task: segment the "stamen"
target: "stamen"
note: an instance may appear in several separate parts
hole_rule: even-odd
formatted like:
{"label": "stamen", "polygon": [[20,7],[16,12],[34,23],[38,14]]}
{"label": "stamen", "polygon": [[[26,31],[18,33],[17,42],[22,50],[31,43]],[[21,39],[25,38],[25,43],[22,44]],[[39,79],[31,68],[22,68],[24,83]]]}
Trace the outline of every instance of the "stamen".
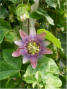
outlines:
{"label": "stamen", "polygon": [[27,42],[27,47],[28,53],[32,54],[33,55],[34,55],[38,53],[39,53],[40,49],[40,45],[35,42],[36,41],[32,41],[28,43]]}

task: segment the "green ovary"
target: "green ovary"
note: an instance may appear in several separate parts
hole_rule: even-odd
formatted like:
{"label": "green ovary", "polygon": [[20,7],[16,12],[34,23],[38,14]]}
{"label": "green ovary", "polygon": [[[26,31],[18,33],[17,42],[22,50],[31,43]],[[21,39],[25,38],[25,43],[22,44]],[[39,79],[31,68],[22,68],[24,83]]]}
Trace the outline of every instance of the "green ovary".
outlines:
{"label": "green ovary", "polygon": [[33,55],[36,55],[34,54],[39,53],[40,49],[40,47],[36,42],[32,41],[33,42],[29,42],[27,45],[28,52]]}

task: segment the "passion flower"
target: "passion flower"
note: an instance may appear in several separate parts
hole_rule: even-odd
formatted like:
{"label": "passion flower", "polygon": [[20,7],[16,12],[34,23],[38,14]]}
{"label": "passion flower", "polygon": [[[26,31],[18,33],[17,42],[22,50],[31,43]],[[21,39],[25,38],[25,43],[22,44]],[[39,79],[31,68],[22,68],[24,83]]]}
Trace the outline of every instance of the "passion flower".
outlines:
{"label": "passion flower", "polygon": [[[45,40],[44,42],[44,38],[46,34],[44,33],[39,34],[41,35],[37,35],[33,33],[32,34],[28,36],[26,33],[21,30],[19,32],[22,39],[23,40],[15,41],[16,46],[17,45],[18,45],[18,49],[14,52],[13,51],[12,56],[16,57],[22,55],[23,57],[23,63],[27,63],[25,62],[30,61],[33,68],[36,68],[37,64],[37,62],[38,58],[44,54],[52,54],[52,51],[50,49],[46,48],[46,44],[47,44]],[[33,34],[35,35],[32,35]]]}

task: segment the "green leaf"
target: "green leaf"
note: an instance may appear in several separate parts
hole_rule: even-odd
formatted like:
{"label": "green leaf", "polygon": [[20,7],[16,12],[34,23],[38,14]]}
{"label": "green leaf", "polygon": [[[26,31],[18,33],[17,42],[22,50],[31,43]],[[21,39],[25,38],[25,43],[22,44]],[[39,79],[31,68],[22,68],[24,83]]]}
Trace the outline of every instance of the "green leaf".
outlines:
{"label": "green leaf", "polygon": [[47,11],[44,10],[40,8],[34,12],[33,11],[30,15],[31,17],[36,19],[40,19],[44,17],[45,17],[49,24],[54,25],[54,21],[47,12]]}
{"label": "green leaf", "polygon": [[54,20],[47,14],[45,14],[45,17],[49,23],[49,24],[54,25]]}
{"label": "green leaf", "polygon": [[48,5],[49,6],[56,8],[57,6],[57,0],[45,0],[45,1]]}
{"label": "green leaf", "polygon": [[7,64],[8,63],[4,61],[0,61],[0,80],[2,80],[10,77],[11,76],[12,76],[19,72],[19,70],[16,70],[11,67],[11,65]]}
{"label": "green leaf", "polygon": [[[66,27],[66,19],[65,15],[66,13],[64,9],[61,9],[57,10],[57,15],[58,13],[57,18],[58,18],[56,24],[57,22],[57,27],[61,28],[62,30],[62,28],[65,29]],[[62,19],[61,20],[61,18],[62,18]]]}
{"label": "green leaf", "polygon": [[35,75],[36,80],[40,82],[41,80],[41,75],[39,71],[37,71]]}
{"label": "green leaf", "polygon": [[44,29],[40,29],[36,32],[39,34],[43,33],[44,31],[46,33],[46,37],[45,38],[53,43],[56,47],[61,48],[61,44],[60,40],[55,37],[52,33]]}
{"label": "green leaf", "polygon": [[60,39],[61,43],[63,49],[65,54],[66,54],[66,33],[63,33],[59,32],[58,34],[57,32],[57,37]]}
{"label": "green leaf", "polygon": [[36,19],[41,19],[43,17],[36,12],[32,12],[31,14],[30,12],[30,17]]}
{"label": "green leaf", "polygon": [[[42,84],[50,85],[50,84],[53,86],[58,88],[59,87],[62,85],[61,81],[58,77],[59,73],[59,71],[58,67],[54,61],[53,59],[52,61],[52,59],[45,56],[43,56],[43,57],[39,59],[38,64],[36,69],[32,69],[32,67],[30,64],[28,67],[25,74],[24,75],[24,80],[28,83],[32,83],[33,86],[34,82],[36,82],[35,86],[34,86],[35,88],[36,84],[40,83],[38,84],[44,83]],[[30,78],[30,76],[31,76],[31,77]],[[51,80],[51,83],[50,82]],[[47,89],[47,88],[46,87],[46,89]]]}
{"label": "green leaf", "polygon": [[5,19],[8,14],[8,12],[6,8],[2,7],[0,7],[0,18]]}
{"label": "green leaf", "polygon": [[37,82],[33,82],[32,86],[34,89],[37,84]]}
{"label": "green leaf", "polygon": [[47,74],[45,78],[46,82],[46,85],[51,86],[51,85],[55,87],[61,87],[62,83],[60,79],[58,77],[51,74]]}
{"label": "green leaf", "polygon": [[61,89],[57,87],[55,87],[52,85],[45,85],[45,89]]}
{"label": "green leaf", "polygon": [[6,21],[2,19],[0,19],[0,43],[2,43],[3,39],[6,34],[11,28],[10,24]]}
{"label": "green leaf", "polygon": [[36,82],[36,80],[34,76],[35,75],[31,75],[29,76],[24,78],[24,80],[28,83],[32,83]]}
{"label": "green leaf", "polygon": [[4,49],[3,52],[3,56],[4,60],[1,60],[0,63],[0,80],[2,80],[10,77],[15,75],[15,74],[19,73],[19,72],[21,68],[21,59],[20,58],[16,58],[12,57],[12,54],[13,50],[11,49]]}
{"label": "green leaf", "polygon": [[[38,72],[39,73],[39,77],[41,73],[41,76],[44,74],[45,75],[46,73],[59,74],[59,70],[55,62],[52,59],[44,56],[41,59],[39,59],[37,67],[35,70],[33,69],[32,68],[31,65],[30,66],[28,66],[27,70],[26,70],[26,73],[25,73],[24,77],[27,77],[32,75],[35,75],[35,79]],[[38,77],[37,77],[38,80]],[[39,78],[40,78],[40,77]]]}
{"label": "green leaf", "polygon": [[7,41],[12,42],[17,41],[15,40],[19,40],[19,37],[18,37],[16,32],[14,31],[12,32],[8,32],[5,37]]}
{"label": "green leaf", "polygon": [[10,70],[8,71],[1,71],[0,74],[0,80],[2,80],[10,77],[11,76],[15,75],[18,71],[19,73],[19,70]]}
{"label": "green leaf", "polygon": [[42,9],[38,9],[37,12],[39,14],[45,17],[49,24],[54,25],[54,21],[53,20],[46,11]]}
{"label": "green leaf", "polygon": [[20,1],[22,0],[8,0],[15,4],[19,2]]}
{"label": "green leaf", "polygon": [[29,18],[30,5],[23,4],[19,4],[16,9],[16,12],[18,20],[24,21],[25,19]]}
{"label": "green leaf", "polygon": [[[12,49],[4,49],[3,52],[3,57],[6,62],[12,66],[12,68],[19,70],[21,67],[21,58],[20,57],[14,58],[16,57],[12,57],[12,52],[16,50]],[[7,56],[7,54],[8,54],[8,55]]]}

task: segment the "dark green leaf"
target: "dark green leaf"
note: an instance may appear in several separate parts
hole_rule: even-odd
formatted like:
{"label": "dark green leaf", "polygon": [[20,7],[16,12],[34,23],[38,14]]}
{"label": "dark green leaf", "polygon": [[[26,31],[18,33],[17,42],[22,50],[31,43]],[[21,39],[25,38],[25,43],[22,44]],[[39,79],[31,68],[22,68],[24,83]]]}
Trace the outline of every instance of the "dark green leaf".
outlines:
{"label": "dark green leaf", "polygon": [[36,12],[32,12],[30,15],[31,18],[37,19],[41,19],[43,17],[41,16],[37,13]]}
{"label": "dark green leaf", "polygon": [[5,19],[8,14],[8,12],[6,8],[2,7],[0,7],[0,18],[4,19],[4,17]]}
{"label": "dark green leaf", "polygon": [[31,17],[36,19],[40,19],[44,17],[45,17],[45,18],[49,24],[54,25],[54,21],[46,11],[40,8],[36,11],[31,13],[30,15]]}
{"label": "dark green leaf", "polygon": [[13,50],[11,49],[5,49],[3,50],[3,54],[4,60],[2,61],[0,61],[0,80],[2,80],[10,77],[16,74],[20,71],[21,65],[21,59],[20,58],[16,58],[12,57],[12,54]]}
{"label": "dark green leaf", "polygon": [[12,68],[10,64],[6,64],[8,63],[4,61],[0,61],[0,80],[2,80],[10,77],[11,76],[12,76],[19,72],[19,70],[16,70]]}
{"label": "dark green leaf", "polygon": [[2,19],[0,19],[0,43],[2,43],[3,39],[6,34],[11,28],[10,24],[6,21]]}
{"label": "dark green leaf", "polygon": [[[16,50],[10,49],[5,49],[4,48],[3,53],[4,60],[14,68],[18,70],[21,68],[21,58],[17,57],[18,58],[12,57],[12,52]],[[7,54],[8,54],[8,55],[7,56]]]}
{"label": "dark green leaf", "polygon": [[56,8],[57,6],[57,0],[45,0],[46,3],[50,6]]}
{"label": "dark green leaf", "polygon": [[22,0],[8,0],[15,4],[19,2],[20,1]]}
{"label": "dark green leaf", "polygon": [[45,10],[41,9],[38,9],[37,12],[38,14],[44,16],[48,22],[49,24],[54,25],[54,21]]}

